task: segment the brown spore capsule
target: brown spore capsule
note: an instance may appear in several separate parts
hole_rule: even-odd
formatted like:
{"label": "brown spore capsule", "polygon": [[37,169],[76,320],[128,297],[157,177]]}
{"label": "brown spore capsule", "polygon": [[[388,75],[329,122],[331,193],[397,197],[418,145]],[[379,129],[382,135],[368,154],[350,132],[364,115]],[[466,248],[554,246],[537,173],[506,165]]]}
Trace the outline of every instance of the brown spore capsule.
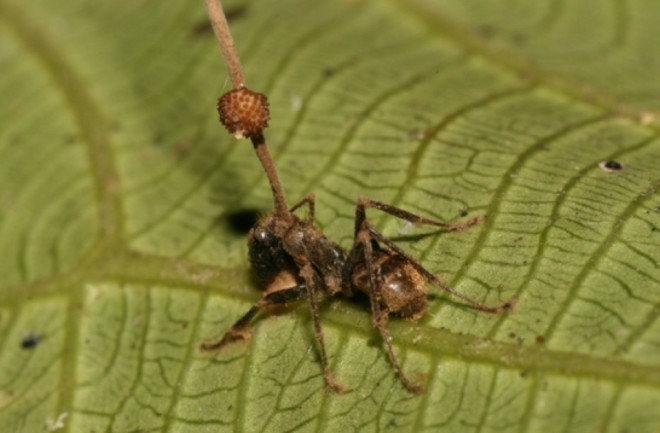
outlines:
{"label": "brown spore capsule", "polygon": [[259,135],[268,126],[269,114],[267,96],[250,90],[244,87],[240,87],[232,90],[223,95],[218,101],[218,109],[221,123],[225,126],[227,130],[237,138],[251,138]]}

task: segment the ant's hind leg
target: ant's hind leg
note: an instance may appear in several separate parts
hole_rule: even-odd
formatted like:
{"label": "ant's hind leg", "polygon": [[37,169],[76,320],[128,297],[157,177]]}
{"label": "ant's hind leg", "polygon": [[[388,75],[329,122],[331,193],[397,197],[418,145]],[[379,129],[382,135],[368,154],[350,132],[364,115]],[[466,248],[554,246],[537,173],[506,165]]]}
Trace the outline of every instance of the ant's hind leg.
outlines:
{"label": "ant's hind leg", "polygon": [[417,260],[412,257],[400,248],[389,239],[383,235],[372,225],[367,221],[363,221],[364,230],[368,231],[373,238],[383,243],[409,263],[432,284],[437,286],[469,304],[474,308],[482,311],[500,314],[512,308],[512,302],[510,301],[498,306],[489,306],[473,299],[467,296],[448,285],[443,282],[430,272]]}
{"label": "ant's hind leg", "polygon": [[286,304],[304,299],[307,295],[307,291],[303,283],[297,286],[269,293],[256,303],[239,319],[234,323],[230,329],[226,331],[222,338],[218,341],[214,342],[205,342],[200,345],[201,349],[207,351],[218,349],[233,341],[247,338],[250,334],[246,329],[249,324],[259,311],[271,305]]}
{"label": "ant's hind leg", "polygon": [[390,335],[386,327],[389,317],[388,311],[383,311],[381,304],[382,295],[381,290],[382,285],[377,281],[375,272],[373,266],[373,252],[372,239],[369,231],[364,229],[358,233],[356,242],[362,245],[364,253],[364,258],[367,272],[369,276],[370,287],[369,294],[372,313],[372,320],[373,324],[378,330],[386,346],[390,361],[397,375],[405,387],[410,391],[414,393],[420,393],[424,390],[422,385],[416,385],[411,382],[402,369],[393,348]]}
{"label": "ant's hind leg", "polygon": [[364,197],[359,197],[357,204],[356,233],[360,228],[361,221],[366,219],[365,212],[365,208],[375,208],[391,215],[417,225],[422,224],[431,225],[443,228],[448,231],[462,231],[486,219],[483,215],[474,217],[463,223],[459,223],[455,224],[442,222],[417,215],[404,210],[397,207]]}

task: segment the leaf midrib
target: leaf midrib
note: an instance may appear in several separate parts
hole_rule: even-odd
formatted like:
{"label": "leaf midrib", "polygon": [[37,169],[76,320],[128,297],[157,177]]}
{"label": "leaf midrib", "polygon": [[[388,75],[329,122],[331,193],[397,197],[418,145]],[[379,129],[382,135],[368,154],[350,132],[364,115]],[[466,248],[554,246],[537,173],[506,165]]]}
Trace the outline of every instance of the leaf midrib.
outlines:
{"label": "leaf midrib", "polygon": [[[603,356],[550,349],[543,345],[524,345],[499,341],[463,334],[457,334],[445,329],[431,328],[401,320],[392,320],[388,326],[397,346],[427,354],[437,360],[451,358],[533,373],[549,373],[568,377],[605,379],[620,384],[635,384],[660,387],[660,370],[653,366],[624,360],[613,356]],[[253,302],[259,297],[257,292],[248,291],[249,271],[246,267],[233,270],[234,278],[220,280],[218,270],[214,267],[177,259],[142,256],[128,252],[115,256],[113,260],[100,263],[93,272],[79,275],[73,280],[60,281],[60,290],[50,292],[51,295],[67,294],[71,285],[81,285],[85,282],[102,281],[131,281],[143,284],[177,287],[193,291],[208,290],[208,294],[213,294],[235,299],[242,299],[247,303]],[[374,331],[369,313],[360,306],[345,300],[335,300],[330,306],[326,305],[323,312],[323,325],[349,329],[352,334],[371,335]],[[190,275],[207,274],[209,279],[196,284],[190,281]],[[309,314],[305,305],[299,305],[286,314]],[[159,275],[153,273],[154,269],[162,269]]]}

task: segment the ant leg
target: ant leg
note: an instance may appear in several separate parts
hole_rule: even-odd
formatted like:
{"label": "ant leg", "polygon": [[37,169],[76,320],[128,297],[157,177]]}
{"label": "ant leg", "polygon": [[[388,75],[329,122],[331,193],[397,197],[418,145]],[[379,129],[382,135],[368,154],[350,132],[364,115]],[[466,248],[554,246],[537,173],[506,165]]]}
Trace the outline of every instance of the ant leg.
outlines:
{"label": "ant leg", "polygon": [[499,306],[493,307],[479,302],[457,291],[453,288],[443,282],[421,265],[421,263],[409,255],[390,240],[379,232],[372,224],[365,220],[363,223],[364,228],[376,239],[382,242],[406,260],[432,284],[440,287],[446,291],[469,304],[476,309],[482,311],[500,314],[507,310],[511,309],[513,305],[511,301],[505,303]]}
{"label": "ant leg", "polygon": [[308,295],[304,283],[297,286],[269,293],[256,303],[239,319],[238,319],[219,341],[213,342],[205,342],[200,345],[201,349],[207,351],[218,349],[233,341],[247,338],[249,333],[246,329],[250,322],[258,312],[267,306],[294,302],[303,299]]}
{"label": "ant leg", "polygon": [[366,230],[371,233],[371,237],[382,242],[398,254],[408,262],[432,284],[440,287],[446,291],[469,304],[476,309],[487,312],[497,313],[499,314],[512,308],[512,303],[508,302],[496,307],[492,307],[479,302],[457,291],[440,280],[434,275],[423,267],[420,262],[412,257],[383,235],[370,223],[366,220],[366,207],[373,207],[395,216],[414,223],[437,225],[452,231],[456,231],[461,230],[475,224],[484,218],[483,216],[475,217],[463,224],[449,224],[427,219],[387,204],[366,198],[362,197],[358,199],[356,211],[356,239],[360,230]]}
{"label": "ant leg", "polygon": [[[367,219],[364,215],[364,209],[369,207],[378,209],[393,216],[410,222],[417,225],[424,224],[441,227],[449,231],[462,231],[486,219],[483,215],[474,217],[463,223],[459,223],[455,224],[442,222],[423,217],[409,212],[394,206],[364,197],[358,198],[358,218],[359,216],[360,208],[362,208],[362,220]],[[356,234],[361,229],[358,219],[356,217]]]}
{"label": "ant leg", "polygon": [[315,209],[315,194],[313,193],[304,198],[298,203],[291,208],[290,211],[292,213],[307,203],[309,209],[308,214],[306,221],[311,223],[314,219]]}
{"label": "ant leg", "polygon": [[377,281],[373,266],[373,254],[372,239],[368,230],[361,230],[357,237],[357,242],[363,245],[364,256],[366,267],[370,282],[371,289],[369,292],[370,301],[372,312],[372,323],[378,330],[386,346],[390,361],[395,371],[402,383],[410,392],[419,393],[423,392],[423,386],[413,384],[403,371],[393,348],[390,335],[386,327],[389,317],[389,313],[381,308],[381,291],[382,285]]}
{"label": "ant leg", "polygon": [[337,383],[329,366],[328,359],[325,347],[324,334],[321,324],[316,295],[318,291],[316,281],[318,281],[314,270],[310,263],[305,263],[300,270],[300,276],[305,280],[310,307],[315,330],[315,336],[320,348],[321,361],[325,379],[327,386],[334,391],[340,393],[346,391],[346,386]]}

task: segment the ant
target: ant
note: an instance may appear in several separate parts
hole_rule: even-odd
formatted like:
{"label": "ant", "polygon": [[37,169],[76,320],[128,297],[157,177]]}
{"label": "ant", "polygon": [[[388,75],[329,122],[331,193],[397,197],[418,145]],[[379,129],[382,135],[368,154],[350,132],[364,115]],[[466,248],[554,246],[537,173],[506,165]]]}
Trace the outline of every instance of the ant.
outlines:
{"label": "ant", "polygon": [[[312,193],[289,209],[275,167],[269,154],[263,134],[259,132],[250,137],[267,176],[273,192],[275,210],[259,219],[248,235],[248,255],[251,266],[266,294],[235,322],[219,341],[202,343],[203,350],[218,349],[233,341],[248,338],[249,332],[245,330],[258,312],[270,306],[295,302],[307,298],[310,306],[317,341],[319,345],[322,365],[327,387],[339,393],[346,388],[336,381],[329,367],[318,308],[319,299],[321,295],[353,297],[359,291],[369,296],[373,324],[382,336],[393,368],[408,391],[420,393],[423,386],[413,384],[403,371],[393,349],[386,325],[391,315],[417,320],[423,317],[427,309],[428,282],[445,290],[481,311],[500,313],[511,307],[509,303],[494,307],[485,305],[468,297],[442,282],[419,262],[401,249],[376,229],[366,218],[366,209],[374,208],[412,223],[437,226],[449,231],[461,231],[481,221],[484,217],[475,217],[463,224],[450,224],[429,219],[378,201],[362,197],[357,200],[353,246],[348,253],[324,234],[314,223],[315,197]],[[218,103],[223,123],[230,123],[232,117],[226,113],[228,100],[237,100],[243,103],[248,99],[259,98],[265,104],[265,97],[242,87],[228,92]],[[309,208],[306,218],[301,219],[293,213],[305,205]],[[246,128],[242,128],[241,135],[248,133]]]}
{"label": "ant", "polygon": [[[347,388],[338,383],[329,367],[318,306],[320,297],[324,295],[332,297],[340,295],[351,297],[360,291],[369,297],[372,314],[372,322],[384,341],[391,364],[402,383],[410,392],[419,393],[424,388],[412,382],[403,371],[393,349],[387,327],[390,315],[417,320],[425,315],[427,308],[428,282],[443,289],[481,311],[499,313],[511,308],[510,302],[493,308],[468,297],[442,282],[419,262],[401,249],[376,229],[366,218],[366,209],[373,208],[418,225],[425,224],[440,227],[448,231],[461,231],[481,221],[484,217],[475,217],[462,224],[450,224],[426,218],[378,201],[362,197],[357,200],[353,247],[347,252],[327,237],[314,222],[315,197],[312,193],[292,207],[288,207],[279,178],[262,133],[269,119],[266,97],[245,87],[240,64],[233,48],[233,40],[223,41],[229,33],[224,18],[214,14],[215,1],[206,0],[212,24],[223,26],[219,37],[235,88],[224,95],[218,102],[220,121],[238,138],[250,138],[270,184],[274,201],[274,210],[259,219],[248,235],[248,255],[251,266],[265,293],[254,305],[228,329],[219,341],[201,343],[202,350],[220,349],[232,341],[249,338],[248,325],[260,311],[270,306],[291,303],[307,299],[309,303],[326,384],[332,391],[341,392]],[[293,213],[304,206],[308,208],[307,216],[301,219]]]}

